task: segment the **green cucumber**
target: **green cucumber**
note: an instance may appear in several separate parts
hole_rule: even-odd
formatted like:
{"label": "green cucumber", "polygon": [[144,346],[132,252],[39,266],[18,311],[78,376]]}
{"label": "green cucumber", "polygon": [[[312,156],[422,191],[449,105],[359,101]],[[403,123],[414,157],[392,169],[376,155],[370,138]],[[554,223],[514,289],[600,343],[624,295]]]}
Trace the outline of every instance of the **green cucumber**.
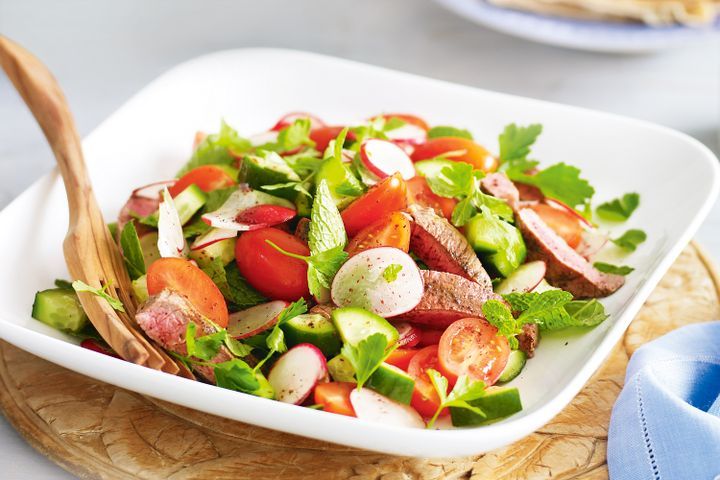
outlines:
{"label": "green cucumber", "polygon": [[59,330],[74,333],[80,331],[87,324],[88,319],[74,290],[63,288],[55,288],[42,291],[36,293],[32,310],[32,317],[44,323],[49,326]]}
{"label": "green cucumber", "polygon": [[327,363],[327,368],[333,380],[337,382],[347,382],[356,383],[354,368],[348,360],[341,353],[331,359]]}
{"label": "green cucumber", "polygon": [[525,244],[519,229],[512,225],[491,215],[480,214],[472,218],[465,226],[466,236],[473,249],[480,254],[483,265],[488,265],[505,278],[521,265],[525,259],[527,252]]}
{"label": "green cucumber", "polygon": [[253,395],[264,398],[273,399],[275,398],[275,392],[273,388],[265,376],[259,371],[255,372],[255,377],[259,383],[259,387],[254,391],[249,393]]}
{"label": "green cucumber", "polygon": [[415,383],[414,379],[401,369],[392,365],[383,362],[379,367],[369,378],[365,384],[365,386],[391,399],[404,404],[409,404],[411,400]]}
{"label": "green cucumber", "polygon": [[355,345],[367,337],[376,333],[381,333],[385,335],[388,341],[388,346],[395,344],[399,336],[398,332],[393,325],[383,318],[375,314],[361,308],[353,307],[346,307],[333,310],[331,317],[338,331],[343,342]]}
{"label": "green cucumber", "polygon": [[160,255],[158,247],[158,234],[155,230],[150,232],[143,234],[139,239],[145,266],[148,267],[156,260],[160,258]]}
{"label": "green cucumber", "polygon": [[500,383],[505,383],[509,382],[518,376],[526,364],[526,353],[520,350],[512,350],[510,354],[506,365],[497,380]]}
{"label": "green cucumber", "polygon": [[[193,216],[197,212],[204,206],[207,200],[207,194],[195,184],[191,184],[175,197],[173,199],[181,224],[187,223]],[[141,219],[141,223],[154,227],[158,226],[159,212],[156,211],[150,215]]]}
{"label": "green cucumber", "polygon": [[282,326],[287,344],[290,347],[303,343],[309,343],[319,348],[326,357],[331,357],[339,353],[341,348],[341,341],[336,328],[330,320],[319,314],[301,314],[287,321]]}
{"label": "green cucumber", "polygon": [[226,265],[235,259],[235,248],[236,238],[234,237],[218,241],[200,249],[196,250],[191,250],[189,257],[197,262],[200,267],[204,267],[213,262],[216,258],[220,259],[223,265]]}
{"label": "green cucumber", "polygon": [[313,199],[304,194],[300,194],[296,196],[295,201],[296,214],[300,217],[305,217],[309,218],[311,214],[312,206]]}
{"label": "green cucumber", "polygon": [[439,175],[444,167],[448,166],[452,166],[455,162],[448,160],[440,158],[434,158],[436,159],[431,159],[419,161],[414,164],[417,172],[420,176],[427,177],[435,177]]}
{"label": "green cucumber", "polygon": [[475,426],[488,424],[506,417],[523,410],[518,389],[514,387],[490,387],[483,396],[475,400],[469,402],[471,405],[480,409],[484,412],[485,417],[467,409],[456,407],[450,407],[452,424],[457,427]]}
{"label": "green cucumber", "polygon": [[267,193],[293,201],[297,196],[298,192],[291,187],[268,190],[261,188],[267,185],[283,184],[294,181],[299,181],[300,177],[287,164],[276,152],[267,152],[264,156],[250,155],[243,156],[239,173],[239,178],[240,182],[247,183],[251,188],[264,191]]}
{"label": "green cucumber", "polygon": [[147,288],[147,275],[143,275],[136,279],[131,282],[132,289],[138,302],[143,303],[149,298],[149,294]]}

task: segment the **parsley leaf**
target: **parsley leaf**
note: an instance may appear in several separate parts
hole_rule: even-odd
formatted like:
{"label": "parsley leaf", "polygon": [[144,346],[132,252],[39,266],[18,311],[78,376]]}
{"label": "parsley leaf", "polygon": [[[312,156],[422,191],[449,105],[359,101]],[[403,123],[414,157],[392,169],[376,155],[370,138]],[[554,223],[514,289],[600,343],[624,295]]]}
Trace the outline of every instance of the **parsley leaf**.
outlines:
{"label": "parsley leaf", "polygon": [[192,321],[187,324],[185,337],[187,352],[188,356],[198,358],[202,360],[209,361],[217,356],[227,334],[226,330],[221,330],[212,334],[196,338],[197,325]]}
{"label": "parsley leaf", "polygon": [[647,235],[644,231],[637,229],[630,229],[618,238],[616,239],[611,239],[611,241],[620,247],[626,250],[631,251],[635,251],[638,245],[642,243],[647,239]]}
{"label": "parsley leaf", "polygon": [[437,163],[443,165],[437,175],[427,175],[426,179],[433,193],[443,197],[454,198],[470,196],[474,187],[473,183],[474,179],[472,165],[462,162],[455,162],[447,160],[437,160]]}
{"label": "parsley leaf", "polygon": [[123,257],[131,280],[135,280],[146,273],[146,268],[142,250],[138,235],[133,221],[128,221],[123,229],[120,238],[120,244]]}
{"label": "parsley leaf", "polygon": [[597,207],[596,211],[599,217],[605,220],[621,222],[627,220],[639,205],[640,201],[640,195],[637,193],[628,193],[619,198],[614,199],[608,202],[603,203]]}
{"label": "parsley leaf", "polygon": [[574,166],[558,163],[538,172],[533,175],[526,174],[525,164],[522,169],[515,166],[507,169],[506,173],[511,180],[535,186],[540,189],[544,196],[556,199],[573,208],[579,205],[584,205],[590,201],[595,191],[588,181],[580,177],[580,170]]}
{"label": "parsley leaf", "polygon": [[631,273],[635,269],[628,266],[618,266],[611,264],[603,262],[596,262],[592,265],[599,271],[605,273],[620,275],[625,276]]}
{"label": "parsley leaf", "polygon": [[190,159],[182,169],[177,174],[178,177],[199,166],[211,164],[220,165],[231,165],[235,162],[235,158],[230,152],[241,153],[251,150],[252,146],[250,141],[239,136],[237,132],[223,121],[222,121],[219,133],[209,135],[200,143]]}
{"label": "parsley leaf", "polygon": [[77,292],[87,292],[98,296],[106,300],[115,311],[125,312],[123,304],[117,299],[107,293],[110,285],[108,284],[99,289],[94,288],[79,280],[75,280],[72,284],[72,288]]}
{"label": "parsley leaf", "polygon": [[309,118],[299,118],[294,120],[292,124],[288,125],[280,130],[275,141],[258,146],[255,150],[262,150],[274,152],[285,152],[308,146],[313,148],[316,144],[311,140],[309,135],[313,124]]}
{"label": "parsley leaf", "polygon": [[518,342],[516,336],[522,332],[522,325],[518,320],[514,318],[511,311],[507,306],[498,300],[489,300],[482,305],[483,314],[487,321],[498,329],[498,334],[507,338],[512,349],[518,349]]}
{"label": "parsley leaf", "polygon": [[468,403],[483,396],[486,394],[486,386],[484,382],[471,380],[467,375],[462,375],[458,378],[452,391],[448,394],[448,381],[444,376],[434,369],[427,369],[426,372],[441,401],[435,413],[428,423],[426,428],[432,428],[441,411],[445,408],[450,407],[456,407],[470,410],[483,418],[487,415],[479,408]]}
{"label": "parsley leaf", "polygon": [[455,127],[449,126],[437,126],[430,129],[427,133],[428,140],[429,139],[444,137],[453,137],[464,138],[469,140],[473,140],[473,136],[468,130],[464,129],[460,129]]}
{"label": "parsley leaf", "polygon": [[266,357],[255,366],[255,371],[258,371],[265,362],[276,353],[284,353],[288,349],[285,342],[284,333],[280,327],[289,320],[297,316],[307,312],[307,305],[304,299],[303,298],[294,302],[280,312],[278,319],[272,330],[266,338],[266,345],[269,351]]}
{"label": "parsley leaf", "polygon": [[536,140],[542,131],[542,125],[538,124],[531,124],[526,127],[518,126],[514,123],[506,126],[503,132],[499,137],[500,152],[499,159],[501,163],[526,159],[530,152],[530,147]]}
{"label": "parsley leaf", "polygon": [[357,381],[357,388],[361,389],[364,384],[379,367],[385,359],[397,346],[393,346],[390,350],[390,352],[386,352],[388,342],[386,336],[381,333],[376,333],[363,339],[354,346],[349,343],[345,343],[341,350],[342,355],[350,362],[354,369]]}
{"label": "parsley leaf", "polygon": [[257,372],[241,359],[235,358],[231,360],[213,365],[217,386],[226,389],[248,393],[256,393],[260,387],[260,383],[257,377]]}
{"label": "parsley leaf", "polygon": [[393,283],[397,279],[399,272],[403,269],[402,265],[398,264],[391,264],[384,269],[382,274],[384,279],[389,283]]}

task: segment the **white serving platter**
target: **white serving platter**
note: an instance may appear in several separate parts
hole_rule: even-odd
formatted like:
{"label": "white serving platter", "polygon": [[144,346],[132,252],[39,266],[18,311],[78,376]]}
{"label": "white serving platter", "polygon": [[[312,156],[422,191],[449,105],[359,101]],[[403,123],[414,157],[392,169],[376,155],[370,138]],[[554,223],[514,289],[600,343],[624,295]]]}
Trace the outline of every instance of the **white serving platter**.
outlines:
{"label": "white serving platter", "polygon": [[285,112],[300,110],[312,112],[329,122],[341,123],[383,112],[412,112],[435,124],[450,124],[469,128],[479,142],[495,150],[499,131],[508,123],[541,122],[545,127],[533,155],[546,163],[563,161],[579,166],[598,191],[595,198],[600,202],[630,191],[641,193],[641,205],[628,223],[616,229],[643,228],[650,238],[626,262],[637,268],[620,291],[603,301],[612,317],[595,329],[547,335],[523,372],[513,383],[520,389],[525,410],[501,422],[480,428],[435,431],[398,428],[267,400],[164,374],[82,349],[72,339],[30,318],[34,292],[51,286],[54,279],[67,277],[61,246],[68,222],[63,186],[56,171],[44,176],[0,213],[0,251],[5,252],[0,278],[0,337],[40,357],[105,382],[222,417],[331,442],[398,455],[445,457],[475,454],[506,445],[538,429],[567,405],[605,358],[659,280],[695,232],[718,194],[718,164],[711,152],[692,138],[662,127],[618,116],[481,90],[318,55],[285,50],[251,49],[214,53],[179,65],[147,86],[85,139],[84,147],[95,191],[108,222],[113,220],[132,188],[172,176],[188,157],[196,130],[215,131],[222,117],[244,135],[263,131]]}

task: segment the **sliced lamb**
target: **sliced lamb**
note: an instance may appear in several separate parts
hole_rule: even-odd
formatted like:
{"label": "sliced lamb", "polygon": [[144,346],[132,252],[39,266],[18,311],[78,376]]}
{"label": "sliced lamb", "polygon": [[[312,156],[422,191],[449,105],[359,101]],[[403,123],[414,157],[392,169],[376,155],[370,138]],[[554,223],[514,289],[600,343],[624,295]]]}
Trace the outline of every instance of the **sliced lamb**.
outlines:
{"label": "sliced lamb", "polygon": [[121,210],[118,217],[118,232],[121,232],[127,222],[136,217],[143,217],[151,214],[158,210],[160,200],[159,196],[156,198],[151,198],[139,196],[131,196],[127,201]]}
{"label": "sliced lamb", "polygon": [[490,173],[481,180],[481,188],[487,193],[495,197],[505,200],[513,210],[516,210],[520,199],[520,195],[518,189],[514,183],[509,179],[505,173]]}
{"label": "sliced lamb", "polygon": [[488,299],[497,299],[502,300],[502,298],[494,293],[491,287],[486,287],[455,274],[444,272],[422,270],[421,274],[425,287],[424,294],[419,304],[411,311],[394,318],[393,320],[403,320],[413,323],[424,324],[439,328],[444,328],[459,319],[467,317],[475,317],[484,318],[482,311],[482,306]]}
{"label": "sliced lamb", "polygon": [[[192,321],[197,327],[197,336],[211,334],[215,331],[203,315],[196,310],[184,296],[169,290],[165,290],[149,298],[137,313],[135,318],[138,324],[148,336],[166,349],[181,355],[187,355],[185,336],[187,325]],[[194,370],[208,381],[215,383],[214,371],[211,367],[195,365]],[[219,363],[233,359],[232,355],[223,346],[216,357],[211,360],[212,363]]]}
{"label": "sliced lamb", "polygon": [[529,202],[534,203],[541,202],[545,198],[543,194],[540,189],[532,185],[516,182],[518,183],[513,183],[517,189],[519,194],[519,198],[521,202]]}
{"label": "sliced lamb", "polygon": [[436,214],[433,209],[414,204],[409,206],[408,210],[414,220],[411,233],[410,248],[422,261],[432,269],[450,273],[476,281],[483,289],[492,290],[491,280],[474,251],[462,234],[443,217]]}
{"label": "sliced lamb", "polygon": [[602,273],[596,269],[574,250],[561,238],[538,216],[536,212],[528,208],[522,208],[516,214],[516,220],[525,241],[528,252],[528,260],[543,260],[547,266],[546,280],[552,285],[572,293],[577,298],[591,298],[604,297],[613,293],[624,284],[624,277],[618,275]]}
{"label": "sliced lamb", "polygon": [[537,324],[524,324],[522,327],[522,333],[517,336],[517,338],[519,345],[519,350],[523,351],[529,359],[534,356],[534,352],[540,340],[540,332]]}

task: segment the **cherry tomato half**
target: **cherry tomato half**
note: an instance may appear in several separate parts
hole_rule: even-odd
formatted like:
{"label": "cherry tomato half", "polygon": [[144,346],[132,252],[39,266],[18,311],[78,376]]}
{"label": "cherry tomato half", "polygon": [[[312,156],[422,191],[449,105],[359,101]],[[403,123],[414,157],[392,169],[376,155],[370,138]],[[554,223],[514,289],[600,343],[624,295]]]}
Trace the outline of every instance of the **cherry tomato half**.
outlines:
{"label": "cherry tomato half", "polygon": [[355,412],[350,400],[350,394],[356,386],[354,383],[344,382],[328,382],[326,383],[320,383],[316,385],[314,393],[314,403],[323,406],[323,411],[354,417],[356,416]]}
{"label": "cherry tomato half", "polygon": [[563,208],[558,208],[545,204],[536,204],[531,207],[545,223],[567,243],[573,249],[577,247],[581,241],[584,230],[583,224],[575,214],[571,213]]}
{"label": "cherry tomato half", "polygon": [[397,348],[386,358],[385,362],[389,364],[397,367],[405,371],[408,370],[410,361],[418,351],[417,349],[409,348]]}
{"label": "cherry tomato half", "polygon": [[448,379],[452,385],[460,375],[466,375],[474,380],[483,380],[488,386],[495,383],[505,367],[510,353],[510,349],[507,339],[497,334],[498,329],[483,319],[475,318],[466,318],[455,321],[447,328],[440,341],[438,348],[438,353],[440,370]]}
{"label": "cherry tomato half", "polygon": [[424,328],[420,328],[420,338],[419,345],[422,346],[438,345],[443,334],[445,330],[444,329]]}
{"label": "cherry tomato half", "polygon": [[226,170],[216,165],[204,165],[191,170],[175,182],[168,190],[172,197],[175,197],[192,184],[196,184],[200,189],[206,192],[232,186],[236,184],[235,180]]}
{"label": "cherry tomato half", "polygon": [[198,311],[223,328],[227,326],[228,320],[228,312],[225,300],[221,292],[209,276],[191,262],[180,258],[161,258],[154,261],[149,267],[147,273],[147,286],[149,295],[156,295],[164,289],[169,289],[185,296]]}
{"label": "cherry tomato half", "polygon": [[[324,126],[312,129],[309,135],[310,139],[315,143],[315,149],[320,152],[323,153],[331,141],[334,140],[345,127],[343,126]],[[354,132],[348,131],[346,138],[346,141],[350,141],[356,139]]]}
{"label": "cherry tomato half", "polygon": [[419,204],[423,206],[433,208],[435,211],[440,212],[450,221],[452,213],[458,202],[456,199],[443,197],[437,195],[432,191],[424,177],[418,176],[406,181],[407,185],[408,204]]}
{"label": "cherry tomato half", "polygon": [[386,246],[394,247],[402,250],[407,253],[409,248],[411,229],[411,224],[409,219],[405,215],[400,212],[392,212],[372,223],[355,235],[348,245],[347,251],[351,256],[364,250],[377,247]]}
{"label": "cherry tomato half", "polygon": [[[409,362],[408,373],[415,381],[415,385],[411,401],[411,406],[416,409],[419,413],[425,417],[432,417],[435,413],[440,405],[441,401],[426,372],[429,369],[439,370],[438,350],[438,346],[429,346],[422,349],[415,354]],[[444,409],[441,413],[441,415],[448,413],[448,409]]]}
{"label": "cherry tomato half", "polygon": [[343,210],[341,214],[347,233],[350,237],[354,237],[367,225],[375,222],[391,212],[404,210],[407,206],[407,194],[406,183],[398,173],[383,180],[373,187]]}
{"label": "cherry tomato half", "polygon": [[441,137],[431,139],[424,143],[416,147],[412,155],[412,160],[416,162],[422,160],[438,157],[442,154],[453,152],[457,153],[447,157],[448,160],[458,161],[471,164],[475,168],[487,172],[492,172],[496,170],[498,166],[498,160],[493,156],[484,148],[476,143],[468,139],[455,137]]}
{"label": "cherry tomato half", "polygon": [[294,301],[302,297],[309,297],[307,274],[307,264],[302,260],[289,257],[280,252],[267,243],[268,239],[282,249],[291,253],[305,256],[309,255],[309,249],[303,242],[293,235],[276,228],[263,228],[242,233],[236,243],[236,263],[240,272],[254,288],[264,295],[274,300]]}

